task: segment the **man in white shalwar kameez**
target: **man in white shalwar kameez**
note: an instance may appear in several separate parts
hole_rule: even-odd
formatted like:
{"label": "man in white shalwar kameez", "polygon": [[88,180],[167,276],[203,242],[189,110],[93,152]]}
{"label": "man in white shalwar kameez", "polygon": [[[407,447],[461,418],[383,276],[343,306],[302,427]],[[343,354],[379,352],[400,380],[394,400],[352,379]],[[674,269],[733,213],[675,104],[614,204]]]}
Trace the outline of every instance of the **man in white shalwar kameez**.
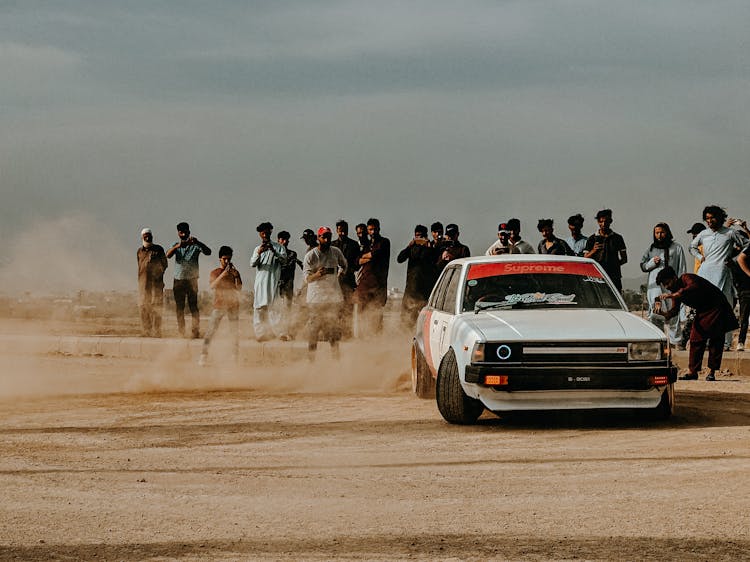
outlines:
{"label": "man in white shalwar kameez", "polygon": [[286,263],[286,250],[282,245],[270,240],[273,227],[270,222],[263,222],[257,228],[262,243],[253,250],[250,260],[251,266],[257,268],[254,284],[254,293],[253,306],[254,310],[253,323],[255,335],[258,341],[266,341],[282,334],[281,319],[279,312],[275,310],[274,305],[279,295],[279,282],[282,264]]}
{"label": "man in white shalwar kameez", "polygon": [[[697,259],[701,261],[697,274],[708,280],[722,291],[728,300],[729,305],[733,308],[735,295],[731,272],[726,263],[735,254],[735,246],[741,248],[744,244],[744,240],[738,231],[724,226],[727,215],[723,209],[717,206],[707,206],[703,212],[703,218],[708,228],[695,236],[690,246],[690,253]],[[732,332],[727,332],[725,339],[725,350],[730,348],[733,336]],[[702,246],[702,256],[700,251],[698,246]]]}
{"label": "man in white shalwar kameez", "polygon": [[[669,225],[665,223],[658,223],[653,229],[653,242],[642,256],[640,266],[643,272],[648,273],[647,292],[647,299],[649,306],[648,319],[657,326],[663,329],[665,320],[663,314],[657,314],[654,310],[654,303],[665,290],[655,281],[659,272],[667,266],[671,266],[675,271],[678,277],[686,272],[686,260],[682,246],[674,241]],[[682,332],[679,315],[675,315],[668,321],[668,334],[670,341],[673,345],[679,345],[682,337]],[[673,304],[668,300],[661,303],[662,312],[668,311]]]}

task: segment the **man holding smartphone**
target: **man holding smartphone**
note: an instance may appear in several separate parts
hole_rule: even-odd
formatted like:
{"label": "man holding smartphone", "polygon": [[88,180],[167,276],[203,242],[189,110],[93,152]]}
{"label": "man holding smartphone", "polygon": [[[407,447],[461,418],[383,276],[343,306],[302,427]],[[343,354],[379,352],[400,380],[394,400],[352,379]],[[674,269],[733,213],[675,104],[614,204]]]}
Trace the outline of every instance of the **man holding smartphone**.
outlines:
{"label": "man holding smartphone", "polygon": [[612,210],[604,209],[597,212],[596,219],[600,229],[588,238],[585,249],[584,257],[593,259],[598,262],[606,272],[620,293],[622,293],[622,280],[621,266],[627,263],[627,255],[625,243],[623,237],[611,229],[612,219]]}
{"label": "man holding smartphone", "polygon": [[339,279],[347,271],[347,263],[342,251],[331,245],[332,231],[328,226],[321,226],[317,232],[318,246],[307,252],[303,261],[303,272],[307,285],[308,325],[308,349],[310,361],[314,359],[321,330],[325,338],[330,344],[334,358],[338,358],[341,335],[340,311],[343,300]]}
{"label": "man holding smartphone", "polygon": [[223,317],[228,315],[232,342],[232,348],[231,355],[234,362],[238,361],[239,345],[239,330],[238,321],[239,317],[240,295],[242,287],[242,282],[240,274],[232,263],[233,251],[230,246],[222,246],[219,250],[219,267],[210,272],[210,286],[214,291],[214,298],[213,309],[210,320],[209,328],[205,336],[201,354],[198,365],[205,366],[207,362],[209,346]]}
{"label": "man holding smartphone", "polygon": [[401,320],[405,328],[412,329],[421,310],[427,302],[434,283],[434,276],[435,250],[430,246],[427,234],[427,227],[423,225],[416,225],[414,232],[414,237],[404,249],[397,256],[397,263],[407,262],[406,282],[402,301]]}
{"label": "man holding smartphone", "polygon": [[186,300],[192,317],[191,336],[194,340],[199,338],[200,317],[199,313],[198,300],[199,256],[202,253],[207,256],[211,255],[212,250],[198,239],[191,235],[189,224],[181,221],[176,227],[179,240],[166,253],[167,259],[175,257],[173,293],[176,309],[176,317],[180,336],[185,336],[185,302]]}

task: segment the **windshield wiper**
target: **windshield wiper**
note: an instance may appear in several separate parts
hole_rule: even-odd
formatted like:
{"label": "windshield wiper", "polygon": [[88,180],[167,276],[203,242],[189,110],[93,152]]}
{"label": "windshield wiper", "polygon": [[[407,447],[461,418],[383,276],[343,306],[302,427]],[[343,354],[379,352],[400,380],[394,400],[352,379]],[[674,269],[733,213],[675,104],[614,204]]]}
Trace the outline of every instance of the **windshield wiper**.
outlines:
{"label": "windshield wiper", "polygon": [[509,309],[520,303],[514,303],[507,301],[501,301],[501,302],[479,303],[481,302],[476,303],[474,309],[474,313],[476,314],[481,311],[489,310],[494,309]]}

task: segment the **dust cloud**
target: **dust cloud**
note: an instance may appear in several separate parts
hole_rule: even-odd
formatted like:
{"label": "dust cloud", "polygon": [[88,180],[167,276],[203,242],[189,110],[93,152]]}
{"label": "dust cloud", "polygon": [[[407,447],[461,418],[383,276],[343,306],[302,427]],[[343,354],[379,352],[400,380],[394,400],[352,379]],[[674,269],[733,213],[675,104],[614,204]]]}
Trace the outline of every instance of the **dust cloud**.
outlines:
{"label": "dust cloud", "polygon": [[[239,365],[221,357],[229,357],[229,348],[218,344],[213,349],[208,365],[200,368],[194,360],[186,361],[171,354],[164,354],[152,365],[136,371],[122,388],[123,392],[155,392],[172,391],[246,389],[275,393],[325,393],[390,392],[404,388],[409,375],[409,345],[405,345],[402,337],[385,337],[342,344],[340,359],[333,358],[326,343],[322,342],[313,361],[308,360],[306,350],[301,346],[288,346],[274,345],[273,354],[258,361],[242,360]],[[295,358],[284,357],[291,351],[301,357]]]}
{"label": "dust cloud", "polygon": [[0,358],[4,366],[0,381],[0,400],[91,394],[148,394],[178,392],[204,392],[234,390],[246,390],[276,394],[314,393],[335,394],[378,394],[404,391],[409,388],[410,349],[408,336],[399,332],[388,336],[342,343],[340,359],[333,359],[327,343],[322,342],[313,361],[308,360],[306,346],[299,343],[275,343],[262,347],[254,342],[243,345],[239,362],[229,360],[229,342],[223,338],[218,338],[212,343],[208,365],[199,367],[197,360],[201,345],[175,347],[165,340],[165,350],[152,359],[52,353],[28,355],[5,352]]}
{"label": "dust cloud", "polygon": [[136,266],[135,250],[128,252],[109,227],[84,214],[75,214],[35,224],[17,234],[6,244],[0,267],[0,293],[8,295],[31,293],[37,295],[67,295],[82,291],[106,291],[129,290],[134,289],[133,271]]}

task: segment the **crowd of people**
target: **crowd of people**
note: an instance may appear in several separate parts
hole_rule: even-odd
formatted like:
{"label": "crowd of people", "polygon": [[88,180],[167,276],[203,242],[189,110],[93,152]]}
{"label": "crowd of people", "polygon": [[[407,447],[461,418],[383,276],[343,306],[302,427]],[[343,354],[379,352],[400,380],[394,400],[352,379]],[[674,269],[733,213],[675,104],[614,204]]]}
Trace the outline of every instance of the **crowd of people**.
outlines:
{"label": "crowd of people", "polygon": [[[294,339],[301,331],[306,331],[309,353],[313,357],[321,335],[337,356],[339,340],[353,336],[362,325],[370,332],[382,331],[391,249],[390,240],[380,234],[380,220],[372,218],[355,226],[355,238],[350,238],[347,220],[335,222],[336,238],[329,226],[303,230],[301,238],[308,247],[302,259],[289,247],[290,233],[282,230],[273,241],[273,225],[266,221],[256,227],[260,241],[250,254],[250,265],[256,270],[252,294],[254,337],[259,341]],[[684,348],[690,343],[691,359],[688,378],[697,378],[705,348],[709,347],[709,380],[713,379],[723,351],[729,349],[737,320],[732,311],[739,302],[739,351],[744,349],[750,311],[750,231],[745,221],[731,219],[721,207],[710,205],[703,210],[703,223],[696,223],[687,231],[693,238],[688,250],[695,260],[691,273],[684,248],[675,241],[669,225],[662,222],[653,227],[653,241],[643,254],[639,267],[647,276],[648,319],[665,330],[672,344]],[[152,230],[144,227],[138,257],[139,299],[143,336],[160,337],[164,282],[163,278],[169,259],[174,259],[173,293],[179,335],[200,338],[200,318],[198,304],[199,255],[211,256],[212,250],[191,234],[188,222],[177,223],[178,242],[167,250],[154,242]],[[535,248],[521,237],[521,223],[516,217],[498,225],[497,239],[485,250],[486,255],[521,254],[547,254],[581,256],[596,260],[607,273],[618,290],[622,292],[622,267],[628,260],[625,239],[612,229],[612,210],[604,209],[595,214],[598,228],[589,237],[583,234],[584,217],[579,213],[568,218],[569,237],[556,237],[553,219],[539,219],[537,226],[541,239]],[[397,263],[407,263],[406,280],[401,307],[402,324],[412,328],[442,270],[453,260],[472,255],[470,249],[460,242],[459,225],[434,222],[428,227],[416,224],[413,237],[397,256]],[[219,267],[210,272],[210,287],[214,292],[213,307],[200,361],[206,362],[210,341],[224,316],[232,323],[233,349],[237,354],[241,277],[232,262],[233,249],[223,245],[219,251]],[[185,303],[191,312],[191,331],[186,332]],[[301,288],[295,290],[295,277],[298,266],[303,276]],[[708,285],[716,289],[723,300],[710,293]]]}

